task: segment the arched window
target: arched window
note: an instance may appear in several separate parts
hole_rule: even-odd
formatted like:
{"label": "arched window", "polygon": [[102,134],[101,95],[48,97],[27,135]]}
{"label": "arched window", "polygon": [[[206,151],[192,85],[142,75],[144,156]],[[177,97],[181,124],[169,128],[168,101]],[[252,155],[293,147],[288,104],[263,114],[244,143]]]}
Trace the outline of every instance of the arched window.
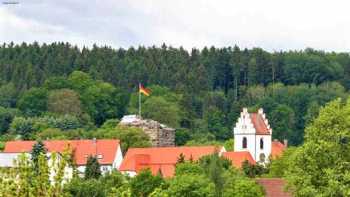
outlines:
{"label": "arched window", "polygon": [[265,155],[266,154],[262,153],[259,155],[259,158],[260,162],[265,162]]}
{"label": "arched window", "polygon": [[245,137],[243,137],[242,143],[242,147],[245,148],[247,148],[247,138]]}
{"label": "arched window", "polygon": [[264,142],[262,137],[260,140],[260,149],[264,149]]}

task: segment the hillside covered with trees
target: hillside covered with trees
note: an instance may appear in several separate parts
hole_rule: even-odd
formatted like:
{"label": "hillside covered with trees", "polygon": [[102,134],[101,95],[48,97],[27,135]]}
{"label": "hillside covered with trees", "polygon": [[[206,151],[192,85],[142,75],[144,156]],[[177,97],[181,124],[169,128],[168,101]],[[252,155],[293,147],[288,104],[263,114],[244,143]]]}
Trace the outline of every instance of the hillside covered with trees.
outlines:
{"label": "hillside covered with trees", "polygon": [[[152,90],[151,97],[143,97],[143,116],[157,120],[177,129],[176,140],[177,145],[190,144],[202,144],[225,141],[232,138],[232,128],[242,108],[246,106],[253,110],[263,106],[273,130],[273,139],[288,139],[290,144],[297,145],[303,143],[304,129],[318,113],[320,106],[339,97],[346,98],[350,87],[350,55],[346,53],[330,53],[308,49],[302,51],[268,52],[260,48],[242,49],[237,47],[193,49],[189,51],[164,45],[160,47],[143,47],[124,49],[115,49],[108,47],[79,48],[68,43],[39,44],[37,43],[16,45],[9,43],[0,46],[0,132],[2,141],[19,137],[24,139],[50,138],[55,139],[85,137],[131,136],[138,138],[137,130],[130,130],[128,134],[115,131],[115,133],[101,132],[113,127],[123,115],[137,112],[137,90],[139,82]],[[139,142],[144,145],[148,142]]]}

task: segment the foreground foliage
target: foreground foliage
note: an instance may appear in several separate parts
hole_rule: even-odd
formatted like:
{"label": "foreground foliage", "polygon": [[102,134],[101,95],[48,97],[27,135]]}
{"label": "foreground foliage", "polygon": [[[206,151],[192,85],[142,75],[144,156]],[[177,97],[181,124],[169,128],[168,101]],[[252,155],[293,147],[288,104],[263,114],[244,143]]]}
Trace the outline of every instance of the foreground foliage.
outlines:
{"label": "foreground foliage", "polygon": [[350,98],[345,103],[340,99],[331,102],[321,109],[319,116],[311,124],[306,130],[305,143],[292,154],[290,160],[291,164],[286,175],[292,190],[296,196],[350,196],[350,146],[349,142],[350,136]]}

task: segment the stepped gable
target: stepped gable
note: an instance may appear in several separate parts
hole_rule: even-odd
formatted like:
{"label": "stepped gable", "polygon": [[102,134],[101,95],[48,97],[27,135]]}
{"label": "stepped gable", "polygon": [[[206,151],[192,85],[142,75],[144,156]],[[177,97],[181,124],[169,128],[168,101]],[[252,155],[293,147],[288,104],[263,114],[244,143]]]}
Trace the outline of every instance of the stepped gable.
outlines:
{"label": "stepped gable", "polygon": [[153,147],[164,147],[175,146],[175,129],[169,127],[154,120],[147,119],[143,119],[136,115],[127,115],[122,118],[122,119],[119,125],[135,127],[140,128],[149,136]]}
{"label": "stepped gable", "polygon": [[249,114],[251,119],[251,121],[256,131],[256,134],[259,135],[271,135],[272,131],[269,124],[267,119],[265,113],[264,113],[262,108],[261,107],[258,111],[258,113],[251,113]]}

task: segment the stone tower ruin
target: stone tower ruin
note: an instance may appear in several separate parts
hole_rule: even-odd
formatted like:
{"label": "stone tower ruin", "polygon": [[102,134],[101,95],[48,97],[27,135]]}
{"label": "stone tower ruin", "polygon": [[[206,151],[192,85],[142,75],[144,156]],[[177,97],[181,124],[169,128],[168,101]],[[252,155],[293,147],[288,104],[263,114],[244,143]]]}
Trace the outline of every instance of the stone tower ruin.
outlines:
{"label": "stone tower ruin", "polygon": [[151,141],[153,147],[164,147],[175,146],[175,129],[169,127],[154,120],[147,119],[143,119],[136,115],[127,115],[122,118],[122,119],[119,125],[135,127],[140,128],[148,135]]}

